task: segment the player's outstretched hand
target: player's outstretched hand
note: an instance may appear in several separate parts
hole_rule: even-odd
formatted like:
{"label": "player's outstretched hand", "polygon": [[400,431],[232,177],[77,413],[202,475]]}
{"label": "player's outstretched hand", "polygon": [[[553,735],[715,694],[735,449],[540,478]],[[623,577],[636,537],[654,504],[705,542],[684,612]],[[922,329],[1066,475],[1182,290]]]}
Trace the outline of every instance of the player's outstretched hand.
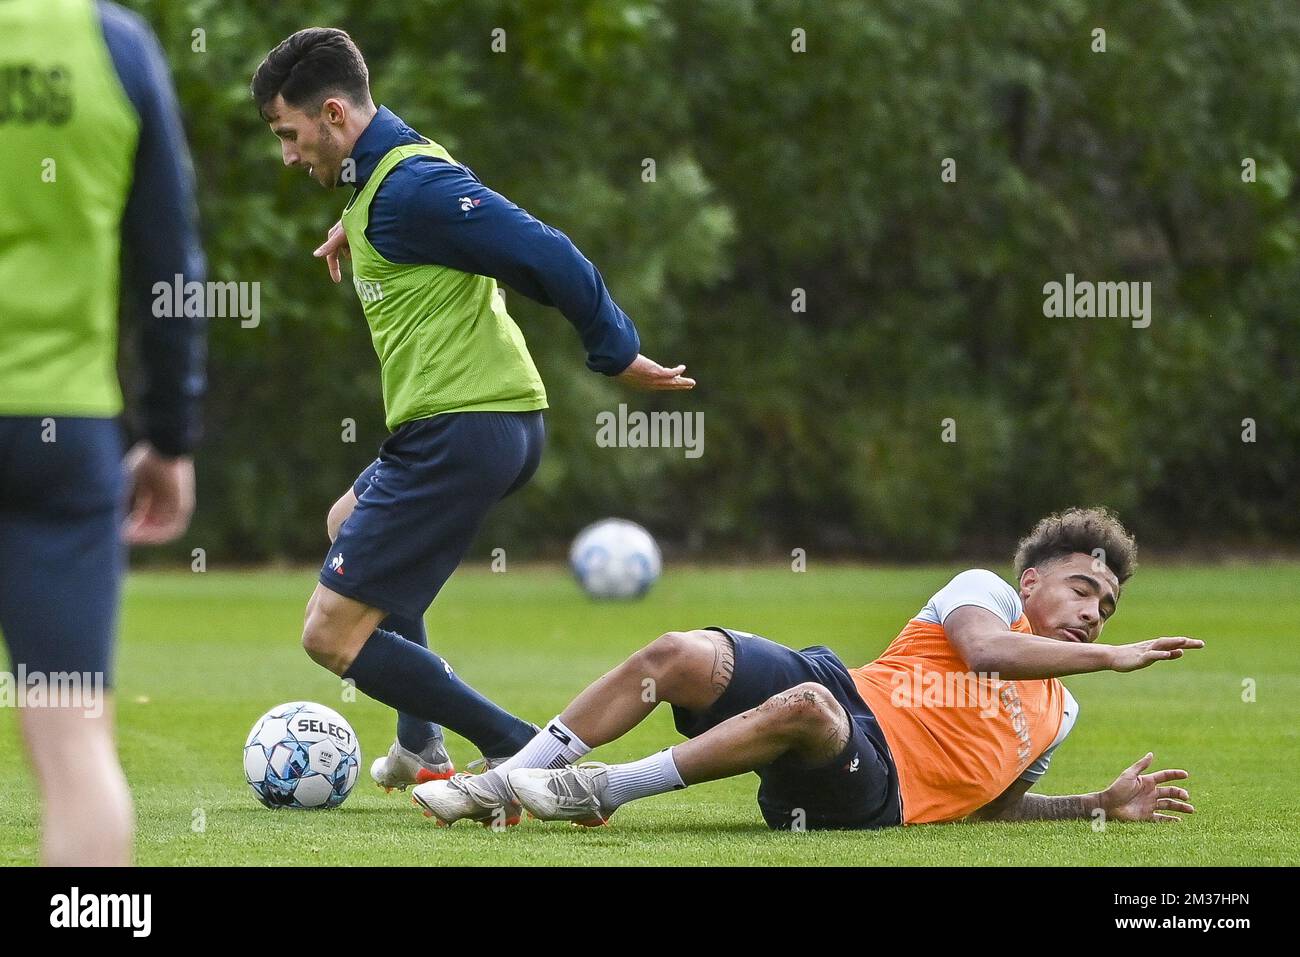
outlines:
{"label": "player's outstretched hand", "polygon": [[1165,786],[1165,782],[1188,779],[1188,771],[1178,769],[1162,770],[1149,774],[1143,774],[1153,761],[1154,755],[1150,752],[1127,769],[1106,789],[1100,795],[1101,806],[1108,819],[1127,821],[1154,821],[1165,823],[1182,821],[1174,814],[1162,812],[1194,813],[1194,808],[1189,802],[1189,792],[1182,787]]}
{"label": "player's outstretched hand", "polygon": [[123,532],[128,544],[163,544],[178,538],[187,528],[195,506],[195,486],[193,460],[189,457],[170,458],[159,453],[147,442],[139,442],[126,454],[125,465],[131,485],[131,509]]}
{"label": "player's outstretched hand", "polygon": [[326,241],[313,252],[314,258],[325,258],[332,281],[338,284],[341,280],[341,270],[339,260],[340,254],[350,259],[350,248],[342,222],[338,221],[330,228]]}
{"label": "player's outstretched hand", "polygon": [[1204,647],[1203,641],[1182,636],[1176,637],[1163,637],[1132,644],[1113,646],[1113,657],[1111,669],[1116,672],[1130,672],[1144,668],[1158,661],[1167,660],[1174,660],[1182,657],[1184,650],[1192,650]]}
{"label": "player's outstretched hand", "polygon": [[694,379],[684,376],[685,366],[681,365],[671,368],[666,368],[643,355],[638,355],[629,366],[615,377],[624,383],[635,388],[652,391],[669,390],[690,390],[697,384]]}

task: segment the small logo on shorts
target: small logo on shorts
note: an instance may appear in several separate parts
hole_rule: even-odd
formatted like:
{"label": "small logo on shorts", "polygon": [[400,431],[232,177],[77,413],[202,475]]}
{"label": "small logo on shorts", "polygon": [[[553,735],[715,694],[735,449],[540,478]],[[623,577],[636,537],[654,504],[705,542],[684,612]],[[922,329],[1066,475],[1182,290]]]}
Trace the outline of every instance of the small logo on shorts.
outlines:
{"label": "small logo on shorts", "polygon": [[846,766],[847,771],[850,773],[856,772],[859,767],[860,759],[859,755],[855,753],[854,757]]}
{"label": "small logo on shorts", "polygon": [[330,561],[329,565],[337,574],[342,575],[344,574],[344,570],[343,566],[344,558],[341,552]]}

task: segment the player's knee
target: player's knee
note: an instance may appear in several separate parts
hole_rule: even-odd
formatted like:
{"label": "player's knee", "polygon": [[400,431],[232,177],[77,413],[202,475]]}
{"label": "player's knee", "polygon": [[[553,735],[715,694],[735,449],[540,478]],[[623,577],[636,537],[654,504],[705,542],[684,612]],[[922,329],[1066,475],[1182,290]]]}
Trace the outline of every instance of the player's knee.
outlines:
{"label": "player's knee", "polygon": [[319,603],[313,603],[309,608],[302,634],[302,645],[307,654],[317,663],[331,670],[337,656],[340,644],[335,630],[330,627],[325,615],[321,612]]}
{"label": "player's knee", "polygon": [[824,728],[838,720],[841,708],[831,692],[825,686],[815,682],[805,682],[789,689],[770,699],[781,722],[795,731],[816,731]]}
{"label": "player's knee", "polygon": [[662,635],[646,646],[633,657],[645,676],[662,680],[678,674],[691,660],[693,651],[697,650],[698,640],[688,633],[682,632],[669,632]]}

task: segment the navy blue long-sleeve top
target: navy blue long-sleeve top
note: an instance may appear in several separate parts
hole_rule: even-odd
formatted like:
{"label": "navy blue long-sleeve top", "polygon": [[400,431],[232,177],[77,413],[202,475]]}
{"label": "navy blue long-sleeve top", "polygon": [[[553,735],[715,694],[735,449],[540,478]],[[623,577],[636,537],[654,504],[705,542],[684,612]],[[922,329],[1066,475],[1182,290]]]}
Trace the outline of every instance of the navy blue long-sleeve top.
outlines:
{"label": "navy blue long-sleeve top", "polygon": [[[557,308],[576,328],[587,353],[587,367],[607,375],[616,375],[628,367],[640,351],[639,337],[633,322],[613,301],[599,272],[563,232],[546,225],[509,200],[483,185],[469,167],[426,156],[414,156],[401,161],[384,179],[371,203],[367,239],[384,258],[399,264],[438,264],[464,272],[491,277],[541,304]],[[427,141],[382,105],[352,148],[356,189],[363,188],[384,155],[397,146]]]}
{"label": "navy blue long-sleeve top", "polygon": [[133,266],[126,278],[126,300],[141,318],[140,347],[144,380],[141,398],[145,432],[152,445],[167,456],[191,453],[201,436],[201,401],[206,388],[206,319],[201,316],[154,317],[152,306],[155,282],[173,284],[178,273],[184,282],[205,281],[206,265],[199,239],[193,171],[168,66],[153,32],[139,16],[105,0],[99,0],[97,7],[104,36],[115,70],[140,122],[132,186],[123,215],[122,233]]}

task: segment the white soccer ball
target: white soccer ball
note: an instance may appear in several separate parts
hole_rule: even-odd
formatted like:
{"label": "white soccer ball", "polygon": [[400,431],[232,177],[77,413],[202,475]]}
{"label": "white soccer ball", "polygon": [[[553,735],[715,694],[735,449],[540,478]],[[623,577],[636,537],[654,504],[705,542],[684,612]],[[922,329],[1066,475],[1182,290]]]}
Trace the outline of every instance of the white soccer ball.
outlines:
{"label": "white soccer ball", "polygon": [[662,565],[660,551],[652,536],[641,526],[631,521],[609,518],[589,525],[576,536],[570,551],[570,564],[581,586],[590,596],[600,599],[627,599],[643,596],[660,575]]}
{"label": "white soccer ball", "polygon": [[243,760],[246,779],[259,800],[269,808],[317,809],[338,807],[346,798],[356,781],[361,759],[361,751],[354,731],[342,715],[320,704],[299,701],[280,705],[270,710],[254,724],[244,747]]}

